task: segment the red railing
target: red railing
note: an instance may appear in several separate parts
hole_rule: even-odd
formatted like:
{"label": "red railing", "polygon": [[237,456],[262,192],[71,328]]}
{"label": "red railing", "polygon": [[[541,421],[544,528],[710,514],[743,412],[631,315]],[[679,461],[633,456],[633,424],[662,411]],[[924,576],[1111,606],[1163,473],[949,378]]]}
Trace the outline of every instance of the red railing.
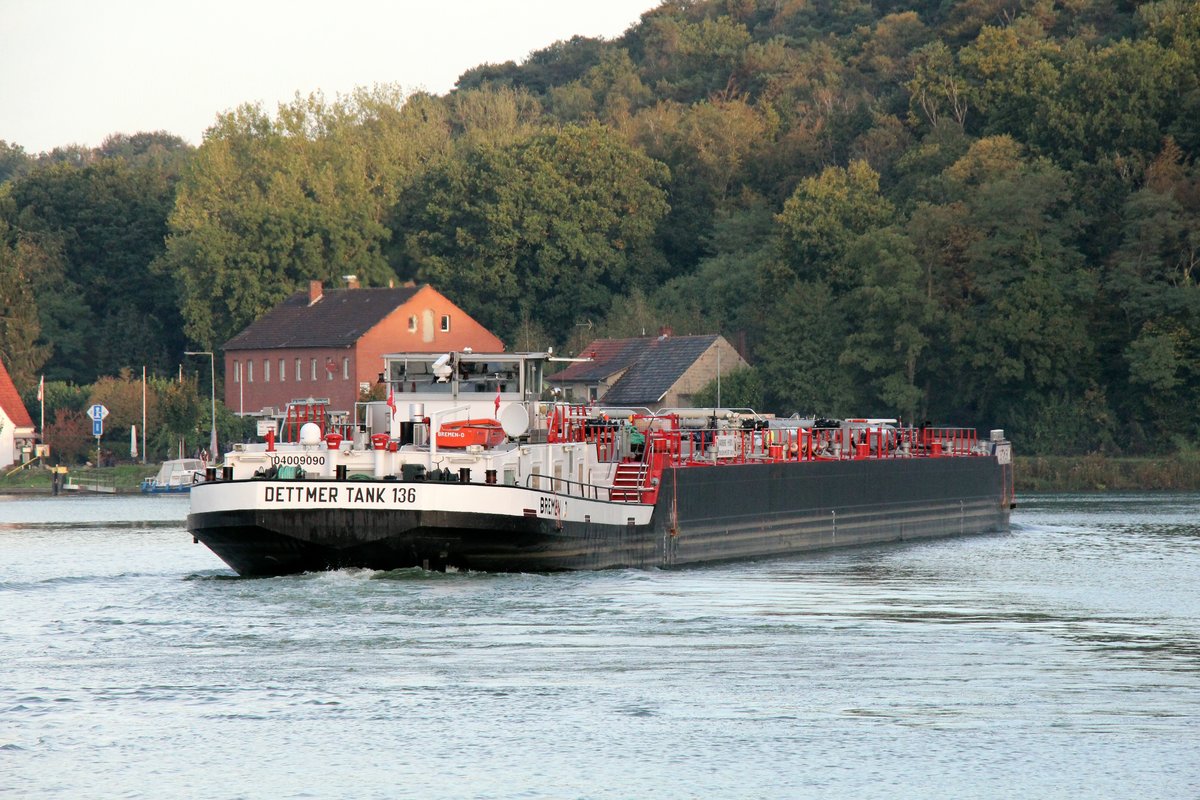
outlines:
{"label": "red railing", "polygon": [[[652,472],[663,467],[731,463],[874,459],[926,457],[964,457],[982,454],[975,429],[944,427],[902,427],[878,424],[852,424],[848,427],[814,428],[682,428],[678,415],[631,414],[628,419],[609,419],[599,410],[585,405],[555,405],[548,422],[548,440],[552,442],[587,442],[595,445],[600,461],[632,460],[648,462]],[[646,439],[640,453],[629,446],[635,429]]]}
{"label": "red railing", "polygon": [[299,429],[308,422],[312,422],[320,426],[322,439],[325,435],[328,422],[326,411],[326,406],[322,403],[293,403],[288,406],[284,423],[282,441],[291,442],[299,442]]}
{"label": "red railing", "polygon": [[732,429],[649,430],[646,441],[655,443],[649,452],[661,454],[669,465],[678,466],[733,463],[875,459],[925,457],[963,457],[983,454],[976,447],[978,440],[974,429],[950,428],[905,428],[872,427],[844,429],[775,428],[758,430]]}

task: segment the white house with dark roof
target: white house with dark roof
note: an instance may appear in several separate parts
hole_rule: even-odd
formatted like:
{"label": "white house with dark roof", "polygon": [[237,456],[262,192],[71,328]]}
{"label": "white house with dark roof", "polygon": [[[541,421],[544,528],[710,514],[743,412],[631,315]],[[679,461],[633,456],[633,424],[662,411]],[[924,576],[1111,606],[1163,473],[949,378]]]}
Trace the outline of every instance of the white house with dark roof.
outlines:
{"label": "white house with dark roof", "polygon": [[692,403],[692,397],[717,377],[748,365],[734,347],[719,334],[686,336],[665,335],[653,338],[599,339],[592,342],[580,352],[579,357],[590,360],[572,363],[567,369],[548,377],[548,383],[561,389],[565,398],[577,402],[601,402],[609,406],[645,408],[655,411],[664,408],[689,407]]}

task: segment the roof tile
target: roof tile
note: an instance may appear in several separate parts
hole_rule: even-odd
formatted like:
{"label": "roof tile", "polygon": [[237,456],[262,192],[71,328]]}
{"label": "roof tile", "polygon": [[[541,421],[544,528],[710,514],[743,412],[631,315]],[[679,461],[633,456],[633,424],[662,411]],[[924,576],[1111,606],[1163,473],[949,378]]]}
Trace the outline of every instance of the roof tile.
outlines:
{"label": "roof tile", "polygon": [[592,361],[575,363],[547,379],[555,383],[600,381],[626,369],[625,374],[606,392],[602,399],[605,404],[646,404],[659,402],[670,388],[718,338],[718,333],[709,335],[648,338],[596,339],[581,352],[581,357],[591,357]]}
{"label": "roof tile", "polygon": [[0,406],[17,427],[33,427],[34,424],[4,364],[0,361]]}
{"label": "roof tile", "polygon": [[224,351],[311,347],[350,347],[368,331],[411,298],[421,287],[367,288],[326,290],[318,301],[310,305],[308,291],[298,292],[248,326],[224,344]]}

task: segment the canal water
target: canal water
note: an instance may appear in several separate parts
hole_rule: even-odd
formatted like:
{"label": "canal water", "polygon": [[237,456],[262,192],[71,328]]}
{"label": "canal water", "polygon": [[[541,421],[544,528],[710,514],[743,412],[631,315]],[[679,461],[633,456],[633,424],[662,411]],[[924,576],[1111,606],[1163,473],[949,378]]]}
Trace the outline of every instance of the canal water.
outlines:
{"label": "canal water", "polygon": [[1195,798],[1200,785],[1200,494],[1025,497],[1009,534],[849,550],[805,557],[670,572],[629,570],[556,575],[344,571],[273,579],[241,580],[183,530],[188,500],[169,497],[0,497],[0,798],[221,798]]}

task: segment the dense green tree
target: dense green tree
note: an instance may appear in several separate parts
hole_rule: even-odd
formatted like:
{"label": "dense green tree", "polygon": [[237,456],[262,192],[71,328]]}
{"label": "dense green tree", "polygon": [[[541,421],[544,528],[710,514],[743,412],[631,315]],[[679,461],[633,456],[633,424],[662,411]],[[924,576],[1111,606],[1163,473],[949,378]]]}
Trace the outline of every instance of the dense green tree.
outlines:
{"label": "dense green tree", "polygon": [[650,156],[665,163],[671,170],[672,180],[669,189],[670,212],[659,229],[659,245],[674,266],[673,273],[688,272],[706,254],[705,242],[713,227],[717,215],[729,202],[737,202],[746,179],[745,166],[753,156],[753,149],[762,139],[771,122],[742,98],[703,101],[688,108],[666,103],[643,112],[629,125],[632,135]]}
{"label": "dense green tree", "polygon": [[763,340],[755,352],[756,363],[764,388],[764,400],[767,408],[782,414],[799,413],[803,415],[844,416],[856,413],[856,392],[850,371],[839,364],[839,356],[850,327],[844,313],[827,284],[813,282],[798,282],[773,305],[765,323]]}
{"label": "dense green tree", "polygon": [[1060,47],[1051,40],[1046,39],[1040,27],[1028,18],[1022,18],[1022,24],[1003,27],[984,26],[977,39],[958,53],[958,59],[966,79],[972,84],[967,98],[977,109],[985,133],[1005,133],[1025,138],[1038,129],[1042,106],[1055,95],[1062,76],[1056,63]]}
{"label": "dense green tree", "polygon": [[977,233],[966,247],[957,290],[965,301],[952,319],[955,353],[950,358],[960,397],[969,401],[979,417],[1003,420],[1030,416],[1049,395],[1081,391],[1083,376],[1094,369],[1092,341],[1086,329],[1087,315],[1078,312],[1094,302],[1095,281],[1073,244],[1078,222],[1072,211],[1065,174],[1053,166],[1039,163],[1024,165],[986,181],[968,196],[968,226]]}
{"label": "dense green tree", "polygon": [[548,103],[554,115],[562,121],[583,121],[598,120],[618,125],[629,118],[634,111],[654,100],[652,91],[643,83],[636,67],[626,50],[621,48],[609,48],[602,53],[599,61],[577,80],[549,89]]}
{"label": "dense green tree", "polygon": [[208,423],[199,421],[206,417],[202,412],[203,406],[194,377],[188,377],[182,380],[170,380],[156,379],[153,384],[157,396],[160,415],[160,427],[156,430],[153,447],[156,452],[166,452],[171,458],[186,455],[202,443],[207,444],[209,437],[200,433],[208,433]]}
{"label": "dense green tree", "polygon": [[852,326],[839,359],[841,364],[856,368],[862,386],[870,388],[864,399],[869,405],[865,412],[877,415],[897,413],[908,421],[923,416],[922,389],[917,373],[929,342],[937,309],[934,301],[926,291],[925,270],[916,258],[913,246],[900,231],[879,228],[864,234],[849,249],[846,259],[852,270],[861,276],[861,283],[848,296]]}
{"label": "dense green tree", "polygon": [[861,234],[889,223],[893,211],[891,203],[879,193],[879,176],[865,161],[854,161],[847,168],[829,167],[817,177],[805,179],[785,203],[778,217],[782,257],[802,280],[828,280],[838,292],[857,284],[856,276],[843,264],[843,257],[851,243]]}
{"label": "dense green tree", "polygon": [[95,457],[94,440],[91,436],[91,424],[83,410],[71,408],[58,408],[48,419],[46,427],[42,434],[42,441],[50,447],[50,459],[51,463],[73,465]]}
{"label": "dense green tree", "polygon": [[758,371],[752,367],[744,367],[730,372],[712,381],[692,396],[692,404],[697,407],[748,408],[758,410],[765,410],[764,389],[761,377]]}
{"label": "dense green tree", "polygon": [[29,411],[36,417],[44,406],[47,420],[52,420],[54,413],[61,409],[65,409],[82,412],[88,408],[88,399],[91,386],[80,386],[67,382],[46,380],[43,387],[43,400],[40,404],[36,399],[37,384],[32,385],[21,395]]}
{"label": "dense green tree", "polygon": [[923,122],[935,126],[944,119],[954,121],[960,127],[965,125],[970,107],[969,88],[966,80],[956,62],[955,56],[945,42],[938,40],[930,43],[914,51],[909,58],[910,80],[904,85],[910,94],[909,119],[915,123]]}
{"label": "dense green tree", "polygon": [[152,166],[161,171],[178,172],[184,168],[193,150],[182,138],[164,131],[130,134],[113,134],[107,137],[95,151],[97,158],[120,158],[135,166]]}
{"label": "dense green tree", "polygon": [[35,288],[35,276],[45,271],[47,256],[27,237],[20,236],[0,218],[0,359],[18,388],[32,387],[37,381],[39,373],[49,357],[51,348],[45,344],[40,344],[41,330]]}
{"label": "dense green tree", "polygon": [[1032,123],[1031,138],[1044,152],[1056,155],[1062,163],[1070,164],[1080,160],[1094,161],[1099,156],[1151,150],[1157,146],[1173,117],[1172,108],[1178,94],[1181,62],[1178,54],[1150,40],[1120,41],[1095,50],[1075,39],[1069,43],[1062,57],[1061,78],[1052,95],[1043,101]]}
{"label": "dense green tree", "polygon": [[597,65],[612,46],[600,39],[575,36],[567,40],[557,42],[548,47],[534,51],[520,67],[511,61],[500,64],[484,64],[464,72],[456,83],[456,90],[489,89],[504,87],[524,90],[536,95],[546,95],[552,87],[560,87],[577,80]]}
{"label": "dense green tree", "polygon": [[542,121],[542,106],[536,97],[524,90],[502,87],[458,91],[446,99],[447,119],[450,132],[454,135],[457,149],[468,149],[484,143],[503,145],[526,138],[538,132]]}
{"label": "dense green tree", "polygon": [[593,124],[540,135],[507,147],[481,146],[431,172],[411,205],[408,244],[411,267],[417,277],[437,285],[484,323],[511,341],[515,320],[525,315],[550,330],[568,331],[583,317],[597,318],[608,310],[612,297],[649,282],[660,267],[648,247],[655,225],[667,209],[661,185],[667,181],[666,168],[626,146],[601,126]]}
{"label": "dense green tree", "polygon": [[81,167],[62,164],[40,169],[11,185],[12,202],[18,210],[10,223],[22,229],[24,241],[41,252],[43,269],[29,275],[37,298],[42,344],[53,347],[51,374],[60,379],[87,382],[102,374],[116,372],[120,367],[145,364],[165,367],[173,353],[184,348],[174,284],[164,277],[151,274],[148,266],[162,254],[167,215],[174,200],[175,175],[159,165],[132,166],[123,159],[105,158]]}
{"label": "dense green tree", "polygon": [[644,56],[643,67],[644,79],[659,95],[682,101],[702,100],[714,93],[731,87],[731,80],[752,37],[744,25],[724,15],[690,20],[686,14],[673,13],[669,4],[665,4],[655,13],[647,14],[640,38]]}
{"label": "dense green tree", "polygon": [[[694,271],[671,279],[653,293],[653,305],[659,321],[679,333],[704,333],[720,331],[732,340],[745,339],[752,349],[761,333],[766,315],[775,298],[763,289],[763,276],[775,264],[774,213],[764,198],[746,194],[736,206],[728,206],[716,214],[704,246],[715,254],[702,260]],[[658,326],[652,321],[642,323],[642,329],[652,331]]]}
{"label": "dense green tree", "polygon": [[131,428],[136,425],[140,428],[142,424],[143,400],[144,395],[147,426],[152,430],[158,428],[160,421],[158,406],[158,394],[148,386],[144,394],[140,371],[135,378],[131,369],[123,369],[118,375],[101,377],[92,385],[87,405],[100,403],[110,410],[105,420],[105,438],[115,442],[128,442]]}
{"label": "dense green tree", "polygon": [[1200,414],[1190,400],[1200,388],[1200,170],[1182,162],[1182,152],[1170,139],[1147,173],[1146,185],[1128,198],[1124,207],[1122,241],[1106,272],[1105,291],[1119,312],[1109,332],[1116,342],[1125,344],[1112,376],[1118,382],[1127,374],[1128,388],[1127,410],[1149,435],[1163,441],[1177,435],[1192,436],[1200,427]]}
{"label": "dense green tree", "polygon": [[21,146],[4,140],[0,140],[0,184],[22,176],[32,168],[34,162],[25,152]]}
{"label": "dense green tree", "polygon": [[389,222],[399,194],[429,159],[441,156],[449,138],[449,123],[442,105],[420,95],[405,102],[394,90],[383,88],[328,102],[316,95],[280,107],[275,119],[256,106],[245,106],[222,116],[207,133],[178,192],[165,253],[158,272],[178,283],[186,337],[204,349],[216,347],[310,279],[336,284],[344,274],[355,274],[364,285],[385,285],[396,276],[388,260]]}

